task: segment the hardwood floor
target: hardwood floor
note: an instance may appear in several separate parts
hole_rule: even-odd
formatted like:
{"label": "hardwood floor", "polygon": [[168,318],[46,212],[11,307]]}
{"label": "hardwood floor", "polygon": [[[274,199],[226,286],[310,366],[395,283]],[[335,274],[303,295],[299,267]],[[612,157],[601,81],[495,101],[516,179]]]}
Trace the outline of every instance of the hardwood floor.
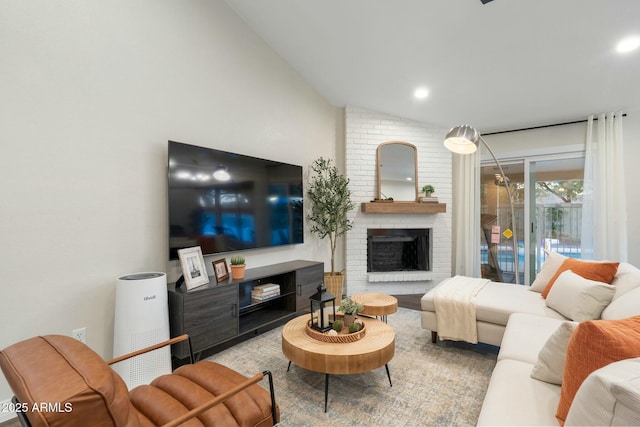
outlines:
{"label": "hardwood floor", "polygon": [[421,310],[420,301],[424,293],[419,294],[394,295],[393,295],[398,301],[398,306],[401,307],[410,309],[415,310]]}

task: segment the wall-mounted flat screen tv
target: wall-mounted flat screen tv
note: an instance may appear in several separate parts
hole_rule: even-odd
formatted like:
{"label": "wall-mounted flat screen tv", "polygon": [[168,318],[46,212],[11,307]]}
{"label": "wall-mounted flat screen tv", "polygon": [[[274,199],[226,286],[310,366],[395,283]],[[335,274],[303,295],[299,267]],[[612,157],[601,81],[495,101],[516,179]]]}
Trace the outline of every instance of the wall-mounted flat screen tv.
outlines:
{"label": "wall-mounted flat screen tv", "polygon": [[205,255],[226,252],[303,243],[303,179],[301,166],[177,142],[168,141],[168,187],[169,259],[178,259],[177,251],[182,248],[200,246]]}

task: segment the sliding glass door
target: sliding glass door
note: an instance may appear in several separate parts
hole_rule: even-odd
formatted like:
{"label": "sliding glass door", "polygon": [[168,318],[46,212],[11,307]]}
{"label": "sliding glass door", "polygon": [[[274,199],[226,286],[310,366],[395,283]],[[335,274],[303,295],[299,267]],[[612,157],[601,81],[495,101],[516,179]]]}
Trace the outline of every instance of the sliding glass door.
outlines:
{"label": "sliding glass door", "polygon": [[[502,176],[494,162],[490,161],[482,164],[480,193],[481,201],[481,261],[482,277],[514,284],[517,270],[520,284],[531,284],[545,259],[545,250],[557,252],[569,257],[580,258],[581,215],[582,209],[582,185],[584,166],[584,157],[566,155],[541,156],[501,162],[506,177]],[[513,221],[505,184],[508,180],[511,189],[515,221]],[[514,241],[517,248],[514,252]]]}
{"label": "sliding glass door", "polygon": [[534,160],[528,161],[529,181],[531,185],[529,195],[530,202],[528,208],[529,226],[528,275],[531,283],[535,278],[535,274],[539,272],[544,261],[546,252],[557,252],[568,257],[581,258],[580,248],[581,244],[583,180],[584,172],[584,157],[567,157],[547,160]]}

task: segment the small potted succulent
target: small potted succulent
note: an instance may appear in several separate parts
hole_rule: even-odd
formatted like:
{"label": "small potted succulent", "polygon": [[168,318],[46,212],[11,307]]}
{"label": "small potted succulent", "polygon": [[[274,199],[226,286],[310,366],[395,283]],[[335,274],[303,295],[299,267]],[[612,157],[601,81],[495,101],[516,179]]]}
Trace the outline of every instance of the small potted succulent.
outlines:
{"label": "small potted succulent", "polygon": [[422,192],[424,193],[426,197],[430,197],[435,191],[435,188],[431,185],[424,185],[422,188]]}
{"label": "small potted succulent", "polygon": [[245,274],[245,257],[238,255],[231,257],[230,261],[232,277],[234,279],[243,279]]}
{"label": "small potted succulent", "polygon": [[349,297],[347,297],[343,299],[342,298],[339,309],[344,315],[344,324],[347,326],[351,326],[354,322],[356,314],[364,309],[364,305],[353,300]]}

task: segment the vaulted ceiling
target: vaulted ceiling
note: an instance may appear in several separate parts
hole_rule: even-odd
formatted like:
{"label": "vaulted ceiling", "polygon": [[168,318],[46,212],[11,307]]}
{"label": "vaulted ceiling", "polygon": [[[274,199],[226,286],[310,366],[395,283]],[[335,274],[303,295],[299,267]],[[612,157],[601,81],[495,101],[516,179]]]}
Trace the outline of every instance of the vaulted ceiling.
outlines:
{"label": "vaulted ceiling", "polygon": [[[225,0],[229,5],[277,52],[323,96],[336,106],[352,105],[444,127],[467,123],[484,132],[510,129],[583,119],[591,113],[632,109],[640,106],[640,50],[625,54],[616,52],[617,41],[627,36],[640,36],[640,0],[494,0],[484,5],[480,0]],[[419,87],[427,88],[429,95],[423,99],[415,99],[414,90]]]}

